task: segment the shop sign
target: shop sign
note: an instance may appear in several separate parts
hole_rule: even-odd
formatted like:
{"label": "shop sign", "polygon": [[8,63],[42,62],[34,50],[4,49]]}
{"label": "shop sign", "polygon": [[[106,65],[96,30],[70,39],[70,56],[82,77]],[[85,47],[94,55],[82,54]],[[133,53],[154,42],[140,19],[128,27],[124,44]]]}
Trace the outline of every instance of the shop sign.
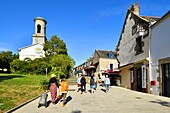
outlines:
{"label": "shop sign", "polygon": [[133,83],[133,70],[131,70],[130,73],[131,79],[131,83]]}
{"label": "shop sign", "polygon": [[146,65],[142,65],[142,88],[146,88]]}

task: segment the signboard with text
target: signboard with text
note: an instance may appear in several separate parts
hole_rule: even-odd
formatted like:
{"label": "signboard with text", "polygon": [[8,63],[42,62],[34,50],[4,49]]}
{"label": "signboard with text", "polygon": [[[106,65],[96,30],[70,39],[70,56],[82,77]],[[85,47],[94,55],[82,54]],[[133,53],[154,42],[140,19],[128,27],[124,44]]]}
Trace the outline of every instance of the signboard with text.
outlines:
{"label": "signboard with text", "polygon": [[142,88],[146,88],[146,65],[142,65]]}

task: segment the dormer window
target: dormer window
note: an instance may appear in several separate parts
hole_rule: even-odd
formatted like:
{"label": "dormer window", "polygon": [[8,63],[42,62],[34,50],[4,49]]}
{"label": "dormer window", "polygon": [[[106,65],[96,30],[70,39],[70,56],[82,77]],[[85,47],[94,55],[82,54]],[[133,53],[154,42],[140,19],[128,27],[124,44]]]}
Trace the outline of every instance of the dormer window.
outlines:
{"label": "dormer window", "polygon": [[109,58],[113,58],[113,53],[111,51],[109,54]]}

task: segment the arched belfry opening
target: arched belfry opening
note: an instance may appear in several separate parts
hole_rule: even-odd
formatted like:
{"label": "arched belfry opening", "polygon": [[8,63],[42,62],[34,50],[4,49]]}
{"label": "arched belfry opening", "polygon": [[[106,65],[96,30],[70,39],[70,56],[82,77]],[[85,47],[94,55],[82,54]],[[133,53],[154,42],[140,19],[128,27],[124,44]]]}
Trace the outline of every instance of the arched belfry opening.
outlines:
{"label": "arched belfry opening", "polygon": [[34,33],[32,37],[33,39],[32,43],[33,45],[36,44],[44,44],[46,40],[46,25],[47,23],[45,19],[41,17],[37,17],[34,19],[35,25],[35,31],[34,29],[35,33],[35,35]]}
{"label": "arched belfry opening", "polygon": [[37,33],[41,33],[41,25],[38,24],[37,27]]}

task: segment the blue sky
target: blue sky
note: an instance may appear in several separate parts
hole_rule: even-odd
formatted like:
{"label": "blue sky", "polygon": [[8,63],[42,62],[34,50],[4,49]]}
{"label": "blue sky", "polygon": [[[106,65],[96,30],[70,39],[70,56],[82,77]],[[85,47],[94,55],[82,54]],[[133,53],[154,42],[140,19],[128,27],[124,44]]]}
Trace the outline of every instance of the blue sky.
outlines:
{"label": "blue sky", "polygon": [[18,49],[32,44],[32,36],[34,33],[34,23],[33,19],[36,17],[41,17],[45,18],[47,22],[46,31],[48,41],[52,37],[50,36],[56,35],[66,43],[69,55],[76,61],[76,66],[84,62],[94,53],[95,49],[106,50],[114,50],[117,44],[122,28],[125,18],[127,10],[131,5],[137,2],[140,2],[140,15],[151,16],[156,16],[160,17],[170,10],[170,0],[0,0],[0,51],[5,51],[10,50],[14,53],[18,53]]}

